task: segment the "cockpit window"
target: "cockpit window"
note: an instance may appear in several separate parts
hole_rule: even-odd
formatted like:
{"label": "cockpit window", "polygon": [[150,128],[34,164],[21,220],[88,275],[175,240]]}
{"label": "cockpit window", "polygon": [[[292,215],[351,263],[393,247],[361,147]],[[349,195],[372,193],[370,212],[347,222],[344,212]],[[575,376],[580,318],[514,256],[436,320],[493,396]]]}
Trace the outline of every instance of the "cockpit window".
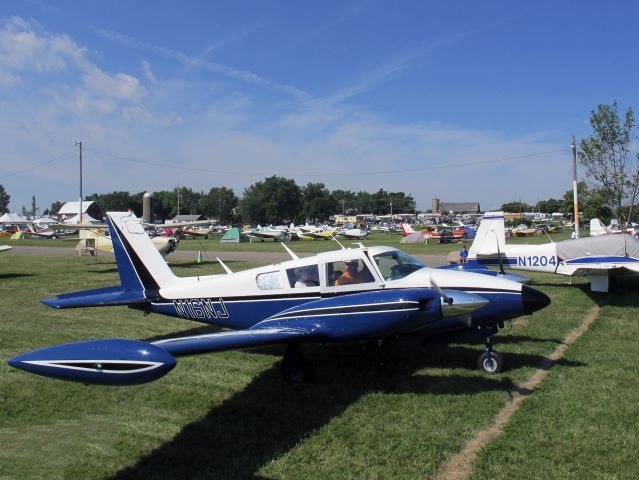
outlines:
{"label": "cockpit window", "polygon": [[398,280],[426,266],[411,256],[400,251],[391,251],[375,255],[373,258],[381,272],[384,280]]}
{"label": "cockpit window", "polygon": [[263,273],[257,275],[256,280],[258,288],[262,290],[266,290],[279,289],[283,288],[283,284],[280,272],[278,270],[273,272]]}
{"label": "cockpit window", "polygon": [[315,287],[319,285],[319,269],[317,265],[308,265],[290,269],[287,270],[287,275],[290,287],[295,288]]}
{"label": "cockpit window", "polygon": [[327,286],[341,286],[365,283],[370,283],[375,281],[374,277],[364,262],[360,259],[350,259],[343,261],[339,261],[327,263],[326,268]]}

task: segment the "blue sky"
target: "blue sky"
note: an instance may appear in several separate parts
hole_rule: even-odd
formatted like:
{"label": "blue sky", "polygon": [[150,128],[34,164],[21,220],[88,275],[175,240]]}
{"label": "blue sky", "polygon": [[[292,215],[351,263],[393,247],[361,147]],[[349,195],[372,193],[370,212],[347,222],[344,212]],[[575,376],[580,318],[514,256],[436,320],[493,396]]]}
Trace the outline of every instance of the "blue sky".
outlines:
{"label": "blue sky", "polygon": [[300,185],[321,180],[331,189],[406,191],[416,197],[419,209],[429,208],[433,194],[445,201],[478,201],[487,209],[518,198],[529,203],[560,195],[571,186],[570,137],[589,135],[589,112],[599,104],[617,100],[622,108],[638,109],[636,47],[639,43],[639,7],[633,2],[543,1],[537,2],[311,1],[135,1],[56,1],[32,0],[0,3],[0,181],[11,195],[12,212],[30,205],[32,194],[43,209],[55,200],[72,200],[78,197],[77,139],[85,146],[84,192],[163,190],[184,184],[198,190],[229,185],[240,195],[247,186],[272,174],[293,177]]}

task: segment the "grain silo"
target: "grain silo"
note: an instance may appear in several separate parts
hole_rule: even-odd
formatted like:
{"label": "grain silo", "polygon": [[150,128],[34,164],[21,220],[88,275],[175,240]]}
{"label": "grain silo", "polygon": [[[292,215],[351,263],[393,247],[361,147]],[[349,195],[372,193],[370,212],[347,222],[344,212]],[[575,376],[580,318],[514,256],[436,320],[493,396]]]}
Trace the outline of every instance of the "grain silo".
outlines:
{"label": "grain silo", "polygon": [[153,198],[152,193],[146,192],[143,196],[143,210],[142,217],[146,223],[152,223],[153,219]]}

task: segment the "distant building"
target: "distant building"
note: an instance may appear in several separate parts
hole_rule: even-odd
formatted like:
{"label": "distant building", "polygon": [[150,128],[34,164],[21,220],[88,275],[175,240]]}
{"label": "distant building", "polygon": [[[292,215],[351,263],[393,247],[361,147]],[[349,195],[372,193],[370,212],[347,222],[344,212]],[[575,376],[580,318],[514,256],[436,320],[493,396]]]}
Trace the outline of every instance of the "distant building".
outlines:
{"label": "distant building", "polygon": [[198,214],[195,215],[177,215],[172,219],[166,222],[167,223],[191,222],[205,220],[207,219],[202,215],[196,215]]}
{"label": "distant building", "polygon": [[479,202],[441,202],[439,198],[433,197],[432,202],[432,214],[444,215],[451,212],[465,214],[477,214],[481,212]]}
{"label": "distant building", "polygon": [[[58,221],[65,222],[79,215],[80,211],[79,202],[75,201],[76,202],[65,202],[57,213]],[[91,218],[97,220],[101,220],[104,216],[99,206],[93,201],[82,201],[82,212],[83,216],[87,215]]]}

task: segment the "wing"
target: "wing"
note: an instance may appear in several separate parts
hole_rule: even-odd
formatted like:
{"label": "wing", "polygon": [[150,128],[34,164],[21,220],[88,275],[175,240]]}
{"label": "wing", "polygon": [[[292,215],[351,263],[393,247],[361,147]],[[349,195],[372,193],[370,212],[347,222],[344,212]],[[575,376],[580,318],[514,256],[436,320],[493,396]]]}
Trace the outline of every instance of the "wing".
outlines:
{"label": "wing", "polygon": [[53,224],[49,227],[53,230],[79,230],[83,229],[87,230],[100,229],[108,229],[108,225],[104,224]]}
{"label": "wing", "polygon": [[176,356],[206,353],[225,350],[253,348],[269,345],[289,343],[295,341],[318,341],[326,336],[323,328],[317,325],[306,325],[264,327],[251,329],[227,331],[194,336],[173,338],[154,342],[152,344]]}

